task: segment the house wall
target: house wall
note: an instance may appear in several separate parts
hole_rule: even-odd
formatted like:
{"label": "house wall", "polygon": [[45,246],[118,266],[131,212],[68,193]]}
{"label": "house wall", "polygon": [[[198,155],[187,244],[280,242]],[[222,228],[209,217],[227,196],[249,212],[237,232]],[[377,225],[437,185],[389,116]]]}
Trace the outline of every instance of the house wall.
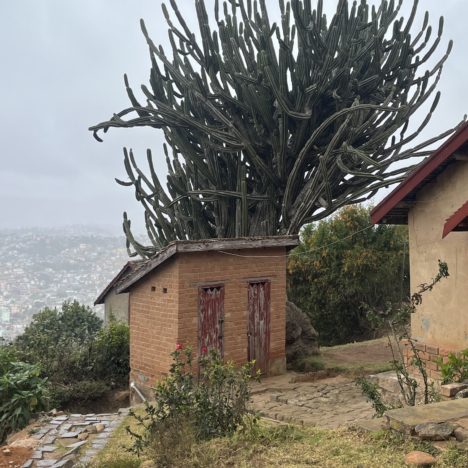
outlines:
{"label": "house wall", "polygon": [[[429,349],[428,362],[434,362],[437,356],[446,354],[448,350],[453,351],[468,348],[468,232],[452,232],[446,238],[442,239],[443,226],[448,218],[463,204],[468,200],[468,162],[458,161],[446,169],[437,179],[419,192],[415,206],[410,210],[408,219],[410,250],[411,290],[415,292],[420,284],[429,282],[438,271],[438,259],[447,262],[450,276],[436,285],[433,290],[424,294],[422,303],[418,308],[411,321],[412,337],[417,340],[423,352]],[[438,378],[438,366],[431,364],[433,376]]]}
{"label": "house wall", "polygon": [[105,324],[109,323],[111,317],[120,322],[128,323],[129,319],[129,294],[127,293],[117,294],[113,291],[107,295],[105,300],[104,315],[104,320]]}
{"label": "house wall", "polygon": [[248,284],[250,280],[267,279],[271,282],[269,375],[285,372],[285,314],[286,292],[286,248],[272,248],[270,249],[251,249],[231,252],[245,257],[228,255],[217,252],[204,252],[181,255],[179,261],[179,286],[180,290],[179,305],[181,314],[178,333],[179,342],[197,349],[198,345],[198,287],[222,284],[224,288],[224,358],[239,364],[247,362],[248,293]]}
{"label": "house wall", "polygon": [[155,272],[133,286],[130,292],[130,379],[147,397],[151,397],[151,387],[167,374],[171,361],[170,351],[174,350],[178,337],[177,315],[179,298],[178,286],[179,276],[179,267],[174,258],[170,259],[158,268]]}
{"label": "house wall", "polygon": [[[206,252],[178,254],[132,287],[130,294],[130,333],[131,379],[143,393],[150,396],[150,387],[167,374],[171,363],[170,353],[175,349],[176,342],[191,347],[196,352],[198,348],[198,287],[223,284],[225,289],[224,296],[224,358],[239,364],[247,362],[248,286],[249,280],[268,279],[271,283],[271,307],[270,361],[269,374],[277,374],[285,371],[285,314],[286,292],[286,248],[281,248],[237,250],[233,253],[247,257],[226,255],[218,252]],[[167,288],[167,293],[162,292],[162,288]]]}

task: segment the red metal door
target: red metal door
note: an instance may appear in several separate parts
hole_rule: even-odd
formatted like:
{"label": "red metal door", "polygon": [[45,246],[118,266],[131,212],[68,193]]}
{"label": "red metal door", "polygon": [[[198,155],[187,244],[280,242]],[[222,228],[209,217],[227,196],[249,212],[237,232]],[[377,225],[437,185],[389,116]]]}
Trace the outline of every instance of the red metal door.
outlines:
{"label": "red metal door", "polygon": [[215,349],[223,356],[223,332],[224,310],[224,286],[217,286],[215,287],[204,287],[199,289],[199,353],[202,354],[202,348],[206,346],[206,350]]}
{"label": "red metal door", "polygon": [[248,327],[248,361],[255,360],[255,370],[259,369],[263,373],[268,373],[270,338],[270,282],[250,282],[248,289],[249,322]]}

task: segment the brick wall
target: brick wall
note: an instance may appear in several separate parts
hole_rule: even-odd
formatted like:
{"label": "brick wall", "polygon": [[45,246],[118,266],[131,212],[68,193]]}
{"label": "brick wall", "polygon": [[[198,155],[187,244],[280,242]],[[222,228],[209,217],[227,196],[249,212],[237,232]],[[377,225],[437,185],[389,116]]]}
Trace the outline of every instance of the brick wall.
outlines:
{"label": "brick wall", "polygon": [[[440,366],[439,366],[438,362],[441,358],[443,363],[447,362],[448,354],[456,351],[443,348],[415,341],[415,347],[418,351],[419,357],[424,364],[429,378],[437,381],[441,380]],[[418,371],[412,364],[414,356],[412,348],[407,340],[402,340],[403,352],[404,360],[410,371]]]}
{"label": "brick wall", "polygon": [[170,354],[178,342],[197,350],[198,346],[198,291],[200,287],[214,285],[224,285],[224,357],[239,364],[247,362],[248,286],[249,281],[263,279],[271,281],[270,332],[270,373],[280,373],[285,371],[285,313],[286,291],[286,248],[271,248],[269,249],[257,249],[237,250],[231,253],[242,256],[228,255],[216,252],[179,253],[131,288],[130,296],[130,330],[131,378],[141,390],[148,394],[150,387],[167,373],[171,362]]}
{"label": "brick wall", "polygon": [[197,349],[198,331],[198,287],[222,284],[224,288],[224,357],[228,360],[232,360],[238,364],[247,362],[248,291],[249,281],[263,279],[271,281],[270,332],[270,370],[277,373],[284,371],[285,361],[285,313],[286,291],[286,252],[284,248],[254,249],[232,252],[243,257],[227,255],[217,252],[204,252],[181,255],[179,261],[179,281],[180,300],[179,341]]}
{"label": "brick wall", "polygon": [[169,353],[174,349],[178,334],[177,315],[179,295],[178,290],[178,275],[179,269],[175,259],[170,259],[156,270],[152,275],[148,275],[145,279],[134,285],[130,292],[130,365],[131,369],[130,378],[144,393],[149,394],[151,386],[167,374],[171,360]]}

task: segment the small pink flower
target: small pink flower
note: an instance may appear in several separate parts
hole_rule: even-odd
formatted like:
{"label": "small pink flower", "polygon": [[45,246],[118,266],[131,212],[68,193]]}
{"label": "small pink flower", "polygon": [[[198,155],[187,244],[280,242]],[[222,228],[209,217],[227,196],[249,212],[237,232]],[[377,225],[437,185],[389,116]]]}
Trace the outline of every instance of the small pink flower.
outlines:
{"label": "small pink flower", "polygon": [[181,350],[183,349],[183,345],[181,343],[177,343],[176,346],[176,350]]}
{"label": "small pink flower", "polygon": [[204,344],[201,348],[201,354],[207,354],[208,350],[208,349]]}

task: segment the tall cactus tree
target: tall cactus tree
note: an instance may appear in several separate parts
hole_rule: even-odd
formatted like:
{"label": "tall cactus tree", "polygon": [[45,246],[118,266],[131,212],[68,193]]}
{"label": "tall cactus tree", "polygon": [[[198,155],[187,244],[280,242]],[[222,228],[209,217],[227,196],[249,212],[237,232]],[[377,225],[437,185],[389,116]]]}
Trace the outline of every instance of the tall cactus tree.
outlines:
{"label": "tall cactus tree", "polygon": [[[130,254],[149,257],[172,240],[286,234],[297,233],[303,224],[322,219],[342,206],[367,200],[380,188],[400,181],[412,166],[396,162],[427,156],[429,146],[451,133],[453,129],[422,143],[412,143],[430,120],[439,100],[440,92],[434,93],[453,42],[431,67],[427,67],[442,39],[443,17],[434,35],[426,11],[421,30],[412,31],[418,5],[416,0],[407,19],[398,17],[403,1],[384,0],[376,7],[363,0],[349,4],[347,0],[339,0],[336,11],[329,22],[323,11],[322,0],[313,9],[311,0],[278,0],[281,17],[281,24],[271,23],[268,9],[274,1],[258,0],[227,0],[221,7],[216,0],[214,18],[208,15],[204,0],[195,0],[199,31],[196,35],[188,26],[175,0],[170,0],[171,12],[163,5],[163,12],[169,28],[171,55],[152,41],[142,20],[141,25],[151,58],[150,86],[141,86],[144,102],[138,100],[125,75],[125,83],[131,106],[111,118],[90,128],[96,139],[110,128],[148,126],[163,130],[166,142],[164,148],[169,172],[165,191],[156,173],[151,152],[147,153],[148,168],[139,168],[131,151],[124,150],[128,181],[116,181],[134,188],[137,200],[143,204],[150,247],[139,243],[132,234],[130,221],[124,213],[124,229]],[[410,119],[426,102],[428,111],[420,123],[408,132]]]}

